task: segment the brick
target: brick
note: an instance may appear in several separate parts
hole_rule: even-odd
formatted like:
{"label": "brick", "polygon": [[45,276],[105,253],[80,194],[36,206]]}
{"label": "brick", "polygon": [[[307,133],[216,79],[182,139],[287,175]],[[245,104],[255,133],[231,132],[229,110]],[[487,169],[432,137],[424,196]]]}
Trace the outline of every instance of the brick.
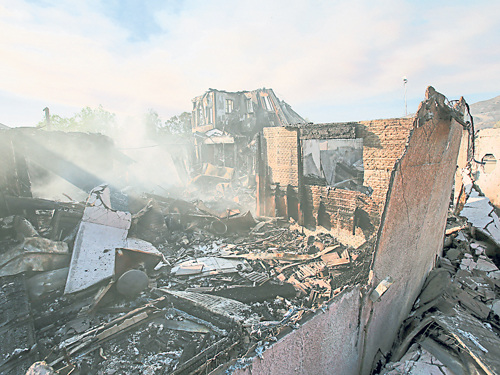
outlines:
{"label": "brick", "polygon": [[353,123],[302,125],[297,127],[283,128],[264,128],[264,137],[267,143],[266,150],[269,170],[270,182],[274,184],[298,186],[298,168],[297,131],[302,139],[363,138],[364,185],[372,188],[374,193],[370,196],[357,192],[322,186],[305,186],[305,196],[310,212],[311,219],[317,223],[319,210],[322,204],[330,220],[332,230],[345,240],[349,237],[349,242],[357,242],[362,234],[359,228],[352,234],[354,211],[359,208],[367,212],[371,222],[376,229],[379,225],[385,202],[392,172],[396,162],[404,154],[409,136],[413,128],[414,119],[398,118]]}

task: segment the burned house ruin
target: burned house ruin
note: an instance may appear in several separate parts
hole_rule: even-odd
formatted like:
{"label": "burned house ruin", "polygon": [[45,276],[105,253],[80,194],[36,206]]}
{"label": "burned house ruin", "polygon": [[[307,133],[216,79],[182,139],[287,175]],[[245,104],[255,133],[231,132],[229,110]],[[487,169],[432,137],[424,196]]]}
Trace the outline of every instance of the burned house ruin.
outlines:
{"label": "burned house ruin", "polygon": [[192,129],[194,137],[195,154],[194,167],[198,173],[207,174],[207,166],[212,165],[217,167],[234,168],[237,173],[244,176],[255,174],[253,158],[254,158],[255,148],[252,142],[256,134],[269,127],[279,127],[307,122],[286,103],[279,100],[272,89],[263,88],[251,91],[230,92],[211,89],[204,94],[193,99],[192,120]]}
{"label": "burned house ruin", "polygon": [[[2,205],[0,209],[0,272],[2,276],[0,328],[6,337],[0,369],[7,374],[23,374],[35,360],[44,360],[57,373],[198,374],[369,374],[383,367],[393,353],[397,361],[403,356],[392,346],[413,306],[419,307],[414,316],[422,317],[407,330],[431,321],[457,337],[454,347],[469,355],[450,365],[472,363],[487,373],[499,371],[491,347],[499,340],[492,334],[471,338],[472,332],[457,332],[445,315],[423,316],[432,306],[413,305],[434,266],[448,267],[431,275],[468,266],[471,273],[458,275],[471,287],[465,291],[458,283],[454,294],[473,293],[475,300],[467,303],[475,312],[469,327],[495,314],[479,303],[498,299],[500,270],[481,253],[464,255],[464,260],[442,258],[444,241],[449,250],[459,229],[448,229],[447,222],[453,185],[455,192],[452,205],[473,211],[469,181],[455,170],[458,163],[463,172],[471,161],[471,120],[465,100],[450,102],[430,86],[414,117],[344,123],[308,124],[269,90],[233,93],[212,90],[193,100],[193,132],[197,165],[205,163],[205,168],[191,176],[201,181],[207,176],[223,189],[232,189],[231,201],[234,205],[252,192],[254,207],[214,205],[186,191],[183,196],[138,193],[96,180],[86,201],[65,203],[30,197],[29,174],[16,174],[35,161],[12,140],[2,152],[16,162],[2,170]],[[481,263],[490,286],[472,290],[472,263]],[[460,317],[466,297],[446,299]],[[252,176],[254,182],[232,184],[239,176]],[[20,315],[15,317],[11,301],[14,294]],[[475,354],[480,346],[491,348],[479,357]],[[111,144],[109,158],[118,157]]]}

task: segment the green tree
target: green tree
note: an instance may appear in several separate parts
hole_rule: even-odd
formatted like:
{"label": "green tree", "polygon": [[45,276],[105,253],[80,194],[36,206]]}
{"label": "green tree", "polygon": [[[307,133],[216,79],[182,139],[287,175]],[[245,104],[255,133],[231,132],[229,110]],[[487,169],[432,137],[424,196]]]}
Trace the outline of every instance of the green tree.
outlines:
{"label": "green tree", "polygon": [[163,133],[167,135],[179,135],[189,133],[191,132],[191,112],[184,112],[177,116],[172,117],[164,123],[160,130]]}
{"label": "green tree", "polygon": [[[101,133],[109,135],[117,130],[117,124],[115,114],[107,111],[100,104],[97,108],[93,109],[87,106],[73,116],[71,117],[64,117],[54,114],[50,115],[51,123],[51,129],[69,132],[77,132],[75,131],[86,132]],[[46,126],[45,118],[36,125],[41,128]]]}

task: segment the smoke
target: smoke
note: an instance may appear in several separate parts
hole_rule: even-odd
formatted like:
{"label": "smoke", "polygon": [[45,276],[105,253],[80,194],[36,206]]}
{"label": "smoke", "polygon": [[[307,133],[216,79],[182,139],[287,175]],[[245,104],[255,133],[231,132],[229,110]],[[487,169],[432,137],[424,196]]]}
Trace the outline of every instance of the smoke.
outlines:
{"label": "smoke", "polygon": [[[152,110],[148,115],[129,117],[116,124],[110,129],[103,129],[107,134],[47,131],[37,130],[36,141],[48,149],[48,159],[29,160],[32,179],[32,191],[35,197],[45,198],[62,201],[84,201],[89,190],[99,184],[105,183],[128,192],[133,191],[140,194],[145,192],[165,196],[190,198],[204,200],[208,209],[223,212],[230,208],[233,212],[250,210],[255,211],[255,192],[245,187],[244,178],[236,173],[231,184],[223,183],[216,185],[217,181],[209,176],[203,176],[201,183],[185,186],[190,176],[187,175],[192,144],[189,136],[169,135],[158,127],[163,123],[155,113],[156,125],[151,127]],[[66,160],[57,168],[50,163],[59,158]],[[176,165],[179,169],[183,174],[179,175]],[[51,159],[50,154],[58,156]]]}
{"label": "smoke", "polygon": [[[168,138],[157,138],[146,125],[145,116],[137,116],[128,118],[109,129],[103,129],[107,136],[98,133],[56,132],[37,131],[36,135],[29,138],[47,151],[43,158],[28,157],[32,184],[32,192],[35,197],[64,201],[72,200],[83,201],[87,196],[85,187],[91,184],[107,183],[121,189],[130,186],[139,191],[164,195],[168,195],[169,190],[174,190],[181,185],[170,151]],[[54,167],[54,159],[63,158],[66,162]]]}
{"label": "smoke", "polygon": [[31,190],[34,198],[41,198],[64,202],[73,202],[71,201],[81,202],[86,200],[88,195],[87,193],[54,173],[44,169],[42,169],[32,162],[30,165],[30,176],[32,185]]}
{"label": "smoke", "polygon": [[164,137],[155,137],[155,132],[148,128],[144,116],[138,116],[134,117],[128,117],[120,127],[121,130],[113,137],[116,149],[131,158],[134,162],[127,167],[126,174],[126,183],[135,187],[139,187],[146,192],[165,195],[168,190],[177,187],[181,186],[181,181],[177,173],[169,148],[169,140]]}

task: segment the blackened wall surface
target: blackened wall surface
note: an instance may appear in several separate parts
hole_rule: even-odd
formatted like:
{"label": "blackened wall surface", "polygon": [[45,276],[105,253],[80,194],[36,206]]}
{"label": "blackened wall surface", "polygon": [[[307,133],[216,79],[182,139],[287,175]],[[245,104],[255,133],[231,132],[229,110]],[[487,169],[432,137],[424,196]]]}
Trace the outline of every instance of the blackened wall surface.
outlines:
{"label": "blackened wall surface", "polygon": [[[370,233],[378,228],[388,189],[392,170],[397,160],[403,155],[413,123],[414,118],[396,118],[353,123],[306,124],[285,128],[280,127],[264,128],[264,137],[268,171],[270,184],[279,184],[283,189],[286,185],[299,186],[299,166],[300,162],[297,147],[297,132],[301,141],[311,139],[344,139],[363,138],[364,185],[374,189],[370,196],[361,192],[324,186],[303,184],[303,195],[301,196],[304,212],[305,224],[311,226],[321,225],[327,227],[341,242],[355,246],[361,245]],[[362,210],[371,221],[366,228],[357,227],[355,221],[355,210]],[[268,214],[272,214],[272,210],[268,210]]]}
{"label": "blackened wall surface", "polygon": [[[373,189],[372,195],[368,195],[355,191],[339,189],[334,189],[324,186],[306,186],[305,191],[308,209],[312,215],[312,223],[309,219],[309,224],[325,224],[319,222],[318,215],[321,203],[324,207],[327,217],[330,221],[330,229],[339,240],[354,246],[360,246],[366,239],[366,233],[360,228],[356,228],[354,224],[354,213],[356,209],[361,209],[367,213],[374,231],[378,228],[385,203],[392,170],[396,161],[403,155],[414,120],[413,118],[395,118],[360,122],[355,124],[356,138],[363,138],[364,185]],[[341,124],[340,129],[347,129],[349,124]],[[327,132],[326,136],[331,136]]]}

